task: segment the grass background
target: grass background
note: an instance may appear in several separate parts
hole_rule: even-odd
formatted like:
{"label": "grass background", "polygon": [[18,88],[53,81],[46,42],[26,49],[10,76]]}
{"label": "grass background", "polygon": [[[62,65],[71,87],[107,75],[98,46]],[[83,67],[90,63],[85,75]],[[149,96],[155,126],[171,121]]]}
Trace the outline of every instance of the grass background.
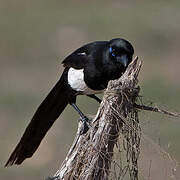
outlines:
{"label": "grass background", "polygon": [[[138,55],[143,61],[143,66],[139,77],[141,89],[141,94],[144,98],[147,104],[151,101],[164,108],[176,111],[180,111],[180,70],[180,25],[179,21],[180,17],[180,1],[154,0],[146,1],[98,0],[100,1],[88,0],[55,0],[49,1],[45,0],[31,1],[16,0],[12,1],[8,0],[0,0],[0,125],[0,179],[16,179],[20,180],[37,179],[43,179],[48,176],[53,175],[63,160],[76,132],[78,116],[71,107],[66,108],[61,116],[51,129],[32,158],[25,161],[22,165],[4,169],[3,167],[13,149],[22,135],[35,110],[59,78],[63,70],[61,63],[63,59],[75,49],[88,42],[99,40],[107,40],[118,37],[122,37],[127,39],[132,43],[135,48],[135,55]],[[159,143],[166,150],[178,161],[180,160],[180,143],[179,139],[180,135],[180,126],[179,119],[174,119],[161,115],[141,112],[141,121],[144,132],[154,141]],[[97,103],[86,97],[78,97],[78,103],[83,112],[90,114],[95,114],[98,107]]]}

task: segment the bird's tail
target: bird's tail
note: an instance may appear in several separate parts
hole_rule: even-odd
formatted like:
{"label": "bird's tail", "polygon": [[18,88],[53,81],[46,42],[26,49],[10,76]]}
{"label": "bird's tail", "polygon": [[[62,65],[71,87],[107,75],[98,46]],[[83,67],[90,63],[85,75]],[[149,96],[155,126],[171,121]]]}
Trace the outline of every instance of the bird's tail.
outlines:
{"label": "bird's tail", "polygon": [[66,89],[64,80],[64,76],[62,75],[60,79],[45,99],[40,105],[34,115],[32,119],[26,129],[20,141],[17,145],[6,164],[5,163],[5,167],[8,166],[15,164],[19,165],[20,164],[27,158],[31,157],[36,150],[40,144],[43,138],[55,121],[65,108],[67,106],[68,102],[66,94]]}

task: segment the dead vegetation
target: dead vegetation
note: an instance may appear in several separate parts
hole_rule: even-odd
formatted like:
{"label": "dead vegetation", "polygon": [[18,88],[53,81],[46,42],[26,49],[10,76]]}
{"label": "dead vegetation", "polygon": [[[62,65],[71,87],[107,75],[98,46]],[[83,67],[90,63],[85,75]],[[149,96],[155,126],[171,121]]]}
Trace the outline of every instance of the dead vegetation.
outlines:
{"label": "dead vegetation", "polygon": [[[82,180],[106,180],[110,179],[114,180],[116,179],[120,180],[125,179],[138,180],[139,172],[138,160],[141,149],[140,143],[142,134],[139,122],[138,111],[143,110],[158,112],[174,116],[178,116],[179,114],[168,112],[155,107],[151,107],[140,104],[136,104],[140,89],[138,85],[138,75],[141,68],[142,62],[136,57],[128,67],[126,71],[120,79],[109,82],[108,86],[96,116],[92,121],[90,130],[84,135],[80,135],[81,125],[80,121],[77,133],[73,143],[64,161],[59,169],[54,176],[54,179],[59,180],[67,179],[70,180]],[[150,175],[147,174],[146,179],[150,179]]]}

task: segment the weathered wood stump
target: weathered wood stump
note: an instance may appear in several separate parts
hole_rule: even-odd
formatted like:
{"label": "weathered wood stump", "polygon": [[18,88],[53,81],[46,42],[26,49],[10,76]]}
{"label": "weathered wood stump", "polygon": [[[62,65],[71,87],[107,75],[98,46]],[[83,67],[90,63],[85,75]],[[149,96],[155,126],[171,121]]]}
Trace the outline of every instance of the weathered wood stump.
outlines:
{"label": "weathered wood stump", "polygon": [[125,144],[127,151],[126,156],[131,179],[138,179],[138,170],[137,161],[139,153],[140,136],[140,132],[138,116],[137,109],[135,106],[135,102],[139,92],[139,88],[137,85],[138,81],[137,79],[141,66],[141,61],[136,57],[128,67],[126,71],[122,76],[122,77],[116,80],[110,81],[106,90],[101,104],[95,117],[92,121],[91,126],[92,126],[89,130],[85,135],[80,135],[81,122],[79,122],[78,130],[74,141],[64,161],[59,169],[54,176],[55,179],[68,179],[91,180],[95,179],[100,180],[108,180],[111,173],[111,166],[114,162],[113,160],[114,148],[117,143],[120,133],[124,136],[126,140]]}

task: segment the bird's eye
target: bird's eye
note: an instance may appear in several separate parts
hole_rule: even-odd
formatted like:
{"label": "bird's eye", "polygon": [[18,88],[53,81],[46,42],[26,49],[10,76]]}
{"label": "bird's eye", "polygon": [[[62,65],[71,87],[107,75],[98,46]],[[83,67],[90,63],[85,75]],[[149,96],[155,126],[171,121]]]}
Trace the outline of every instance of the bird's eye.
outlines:
{"label": "bird's eye", "polygon": [[111,53],[111,54],[114,58],[116,56],[114,52]]}
{"label": "bird's eye", "polygon": [[110,54],[114,57],[116,56],[115,52],[113,50],[111,46],[109,49]]}

